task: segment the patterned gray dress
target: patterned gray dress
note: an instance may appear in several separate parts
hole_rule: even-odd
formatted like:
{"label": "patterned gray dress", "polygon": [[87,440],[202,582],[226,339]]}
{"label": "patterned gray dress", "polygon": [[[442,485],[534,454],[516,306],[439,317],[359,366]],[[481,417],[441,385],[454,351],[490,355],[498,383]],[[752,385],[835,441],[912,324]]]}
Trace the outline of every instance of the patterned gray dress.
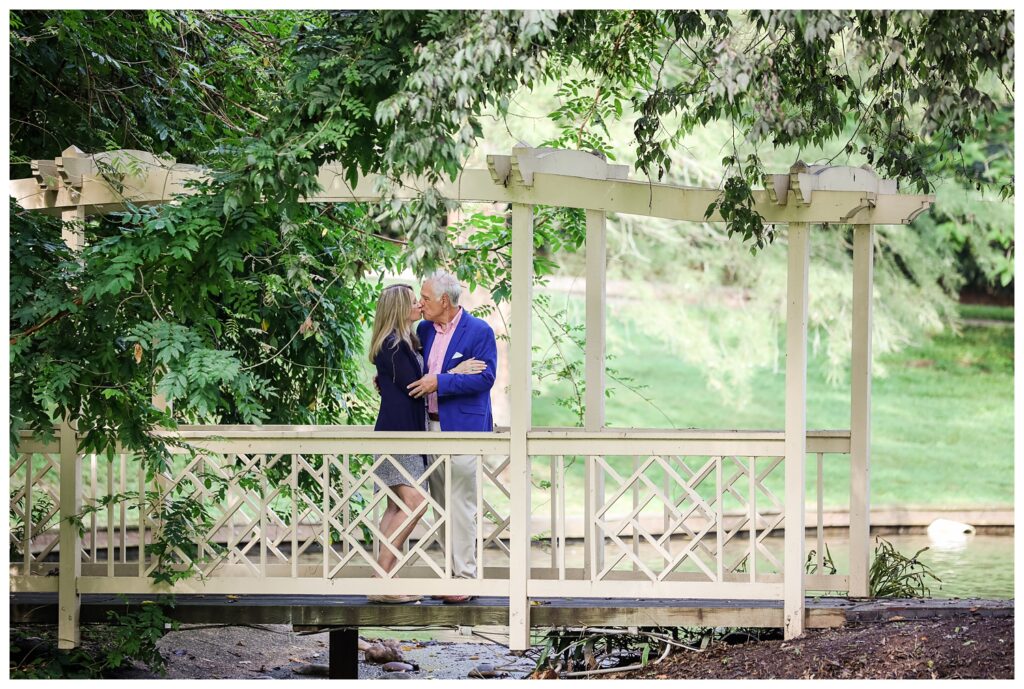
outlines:
{"label": "patterned gray dress", "polygon": [[[422,454],[399,454],[392,456],[412,478],[419,479],[427,468],[427,457]],[[380,481],[390,487],[398,485],[411,485],[407,479],[398,471],[392,460],[384,459],[374,472]],[[423,360],[421,352],[414,352],[421,371],[423,368]],[[422,430],[426,431],[428,427],[426,413],[424,416]],[[374,483],[374,493],[378,490],[378,484]],[[425,482],[421,482],[419,488],[425,488]],[[382,456],[375,455],[375,461]]]}

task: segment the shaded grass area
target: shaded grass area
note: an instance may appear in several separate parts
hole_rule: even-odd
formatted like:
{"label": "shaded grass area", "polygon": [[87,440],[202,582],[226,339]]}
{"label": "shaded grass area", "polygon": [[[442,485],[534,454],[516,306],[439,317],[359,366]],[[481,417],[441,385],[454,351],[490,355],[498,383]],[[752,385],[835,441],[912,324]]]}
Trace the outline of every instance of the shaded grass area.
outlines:
{"label": "shaded grass area", "polygon": [[[945,332],[926,343],[880,359],[881,369],[873,378],[871,500],[873,506],[969,507],[1013,505],[1013,329],[965,326],[960,334]],[[784,360],[777,371],[761,370],[753,374],[751,400],[740,408],[718,391],[710,389],[703,371],[675,356],[658,340],[634,331],[628,320],[608,323],[609,353],[615,357],[610,365],[623,376],[648,385],[636,394],[609,380],[617,389],[607,403],[607,421],[610,427],[780,429],[784,427]],[[808,369],[808,426],[813,429],[848,429],[850,409],[848,377],[834,385],[827,382],[825,355],[811,348]],[[555,402],[569,390],[565,383],[546,384],[534,402],[534,425],[574,426],[572,415]],[[825,458],[825,507],[848,507],[848,467],[846,455]],[[808,498],[814,500],[814,461],[808,463]],[[781,490],[781,466],[778,477],[767,482],[768,488]]]}
{"label": "shaded grass area", "polygon": [[957,308],[960,318],[971,319],[996,320],[1011,323],[1014,321],[1014,308],[1005,306],[978,304],[959,304]]}

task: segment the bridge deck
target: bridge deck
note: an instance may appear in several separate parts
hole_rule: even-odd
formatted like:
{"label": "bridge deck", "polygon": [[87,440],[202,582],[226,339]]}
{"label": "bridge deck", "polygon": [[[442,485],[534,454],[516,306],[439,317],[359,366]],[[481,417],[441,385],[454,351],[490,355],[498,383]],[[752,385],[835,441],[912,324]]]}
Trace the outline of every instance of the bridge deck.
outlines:
{"label": "bridge deck", "polygon": [[[503,597],[481,597],[463,604],[451,605],[426,597],[420,603],[396,605],[370,603],[365,596],[225,595],[175,595],[173,609],[167,609],[168,616],[185,623],[287,624],[304,628],[438,625],[499,626],[508,625],[508,599]],[[722,626],[783,627],[782,602],[697,599],[636,599],[554,598],[532,600],[530,622],[533,627],[575,626]],[[855,620],[911,619],[969,612],[986,616],[1013,616],[1013,601],[922,599],[871,600],[823,597],[806,599],[808,628],[836,627]],[[12,624],[55,624],[57,619],[57,593],[10,593],[10,619]],[[123,613],[150,600],[155,596],[90,594],[81,596],[81,623],[105,622],[110,609]]]}

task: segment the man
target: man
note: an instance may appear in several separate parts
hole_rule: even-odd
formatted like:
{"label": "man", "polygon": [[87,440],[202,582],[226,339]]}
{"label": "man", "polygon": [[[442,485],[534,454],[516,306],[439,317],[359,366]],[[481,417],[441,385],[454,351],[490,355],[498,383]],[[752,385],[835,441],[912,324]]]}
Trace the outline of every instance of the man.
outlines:
{"label": "man", "polygon": [[[409,386],[410,395],[417,397],[426,395],[430,431],[474,431],[489,432],[493,430],[490,395],[495,379],[497,356],[496,340],[492,329],[484,320],[476,318],[459,306],[461,288],[457,279],[449,273],[439,272],[426,279],[421,287],[420,305],[424,320],[418,324],[417,334],[423,347],[425,375]],[[452,530],[451,550],[454,577],[476,578],[476,525],[477,515],[476,464],[478,460],[475,455],[453,455],[452,460],[452,504],[449,510]],[[444,473],[436,470],[429,478],[430,494],[441,506],[445,506]],[[446,373],[466,359],[477,359],[484,367],[480,373],[465,375]],[[444,596],[445,602],[455,603],[468,601],[472,596]]]}

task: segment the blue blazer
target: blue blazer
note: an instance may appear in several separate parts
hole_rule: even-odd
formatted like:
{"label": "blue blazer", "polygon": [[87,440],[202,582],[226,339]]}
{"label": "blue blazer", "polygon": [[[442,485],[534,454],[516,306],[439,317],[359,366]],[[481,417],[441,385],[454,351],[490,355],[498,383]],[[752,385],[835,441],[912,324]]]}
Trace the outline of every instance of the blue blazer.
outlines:
{"label": "blue blazer", "polygon": [[[445,431],[493,431],[493,424],[490,395],[495,379],[497,359],[496,341],[492,328],[483,320],[473,316],[464,308],[462,314],[444,357],[441,372],[438,376],[438,407],[441,429]],[[417,333],[423,346],[424,373],[428,367],[429,356],[436,334],[433,322],[423,320],[417,325]],[[445,372],[468,358],[475,358],[486,363],[486,369],[478,374],[449,374]]]}
{"label": "blue blazer", "polygon": [[407,386],[422,377],[419,363],[412,349],[392,334],[386,338],[381,349],[375,357],[374,361],[381,398],[381,402],[375,427],[376,431],[426,431],[426,399],[409,397]]}

